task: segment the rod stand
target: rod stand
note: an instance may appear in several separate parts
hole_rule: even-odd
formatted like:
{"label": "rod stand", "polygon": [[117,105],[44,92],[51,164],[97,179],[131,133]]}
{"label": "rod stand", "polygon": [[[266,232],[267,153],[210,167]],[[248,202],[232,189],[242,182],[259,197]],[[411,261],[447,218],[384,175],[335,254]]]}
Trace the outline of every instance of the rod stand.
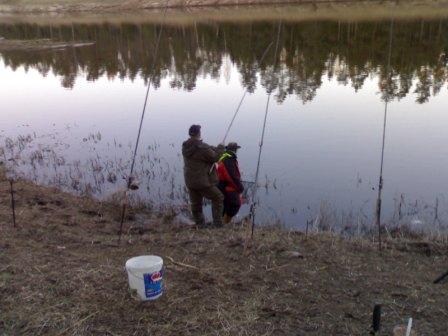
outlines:
{"label": "rod stand", "polygon": [[14,182],[11,178],[9,181],[10,187],[11,205],[12,214],[13,226],[15,228],[17,227],[16,222],[15,205],[15,199],[14,195],[15,193],[14,188],[13,186]]}

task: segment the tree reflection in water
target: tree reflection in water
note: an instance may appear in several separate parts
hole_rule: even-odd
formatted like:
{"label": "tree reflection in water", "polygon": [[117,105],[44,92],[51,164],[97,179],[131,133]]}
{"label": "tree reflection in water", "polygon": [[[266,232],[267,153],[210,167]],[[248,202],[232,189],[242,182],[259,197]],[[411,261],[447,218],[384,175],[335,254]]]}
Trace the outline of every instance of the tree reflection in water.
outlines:
{"label": "tree reflection in water", "polygon": [[273,57],[267,57],[263,65],[258,62],[266,47],[273,40],[276,22],[229,23],[201,23],[181,26],[169,25],[164,28],[158,62],[156,68],[150,68],[152,52],[156,42],[157,31],[161,28],[154,24],[108,24],[41,26],[29,24],[0,25],[0,36],[10,39],[37,39],[48,38],[60,41],[96,41],[95,46],[36,52],[17,51],[1,51],[1,57],[7,66],[15,69],[21,66],[37,69],[44,76],[50,71],[62,77],[61,84],[68,89],[74,86],[78,75],[82,74],[93,81],[104,75],[110,78],[135,78],[140,76],[157,88],[163,78],[169,78],[171,87],[189,91],[194,90],[198,76],[206,75],[218,79],[222,74],[223,60],[226,55],[235,64],[240,74],[242,85],[252,93],[259,84],[268,91],[274,89],[277,102],[281,102],[291,95],[297,96],[303,103],[312,101],[322,83],[322,77],[335,78],[342,85],[350,85],[355,90],[362,88],[365,80],[372,76],[378,76],[378,85],[383,100],[388,96],[399,100],[409,94],[414,83],[417,103],[424,103],[439,92],[447,81],[447,62],[448,30],[446,21],[396,21],[391,62],[391,77],[386,76],[386,67],[389,24],[387,21],[355,22],[319,21],[311,22],[285,23],[282,32],[277,67],[273,67]]}

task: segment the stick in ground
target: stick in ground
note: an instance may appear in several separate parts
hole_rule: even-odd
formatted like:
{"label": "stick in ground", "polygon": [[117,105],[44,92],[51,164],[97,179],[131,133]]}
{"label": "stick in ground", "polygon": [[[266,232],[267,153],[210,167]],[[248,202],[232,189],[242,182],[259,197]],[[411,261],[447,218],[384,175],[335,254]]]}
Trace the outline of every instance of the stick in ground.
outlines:
{"label": "stick in ground", "polygon": [[9,179],[10,186],[11,204],[12,213],[13,225],[14,229],[16,227],[16,223],[15,206],[15,199],[14,194],[13,183],[14,183],[12,179],[10,181]]}

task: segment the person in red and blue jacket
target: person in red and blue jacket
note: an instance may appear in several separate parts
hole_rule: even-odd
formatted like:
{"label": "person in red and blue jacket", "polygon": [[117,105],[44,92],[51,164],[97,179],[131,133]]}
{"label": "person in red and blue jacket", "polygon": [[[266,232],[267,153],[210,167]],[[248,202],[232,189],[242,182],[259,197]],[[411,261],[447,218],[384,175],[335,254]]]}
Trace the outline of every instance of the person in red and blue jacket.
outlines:
{"label": "person in red and blue jacket", "polygon": [[223,219],[224,223],[230,223],[231,219],[237,214],[241,206],[242,200],[242,195],[244,188],[241,182],[241,176],[236,154],[238,149],[241,148],[236,142],[230,142],[226,147],[225,152],[220,156],[217,169],[219,181],[218,187],[224,195],[224,204]]}

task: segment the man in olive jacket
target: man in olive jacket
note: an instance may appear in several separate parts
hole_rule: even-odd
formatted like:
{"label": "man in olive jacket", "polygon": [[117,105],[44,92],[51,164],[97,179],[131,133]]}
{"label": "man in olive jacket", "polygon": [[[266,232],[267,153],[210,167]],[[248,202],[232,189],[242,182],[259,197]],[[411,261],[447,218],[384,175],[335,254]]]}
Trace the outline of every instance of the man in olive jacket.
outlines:
{"label": "man in olive jacket", "polygon": [[189,130],[190,139],[184,142],[182,146],[182,152],[184,160],[184,172],[185,182],[189,192],[192,215],[195,222],[198,226],[204,226],[205,222],[203,214],[203,198],[211,199],[212,205],[213,224],[218,227],[222,226],[223,202],[224,196],[217,186],[218,184],[218,179],[215,164],[219,159],[220,155],[224,152],[224,146],[213,147],[201,141],[201,125],[192,125]]}

